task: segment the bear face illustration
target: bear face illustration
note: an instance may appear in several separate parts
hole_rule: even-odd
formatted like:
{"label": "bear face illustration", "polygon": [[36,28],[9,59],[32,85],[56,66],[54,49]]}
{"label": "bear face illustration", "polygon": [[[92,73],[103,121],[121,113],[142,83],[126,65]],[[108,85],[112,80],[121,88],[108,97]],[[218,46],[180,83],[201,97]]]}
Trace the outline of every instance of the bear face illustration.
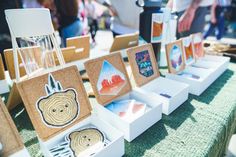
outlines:
{"label": "bear face illustration", "polygon": [[85,129],[78,131],[73,132],[69,134],[70,147],[75,156],[77,156],[82,152],[100,142],[102,142],[103,143],[105,139],[104,135],[98,129],[94,128],[87,128],[89,129]]}
{"label": "bear face illustration", "polygon": [[67,89],[67,90],[58,92],[54,92],[54,93],[46,97],[41,98],[37,103],[38,110],[39,110],[44,122],[49,126],[56,127],[63,127],[74,121],[78,116],[79,112],[79,105],[77,101],[75,89]]}

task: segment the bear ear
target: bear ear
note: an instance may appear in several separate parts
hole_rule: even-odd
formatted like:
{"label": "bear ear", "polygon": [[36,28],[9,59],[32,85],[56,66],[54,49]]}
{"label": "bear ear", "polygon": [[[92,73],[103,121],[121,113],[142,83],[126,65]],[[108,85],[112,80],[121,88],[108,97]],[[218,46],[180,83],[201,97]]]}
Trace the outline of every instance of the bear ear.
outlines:
{"label": "bear ear", "polygon": [[46,101],[48,100],[45,99],[41,99],[37,104],[37,106],[40,111],[44,111],[46,105]]}
{"label": "bear ear", "polygon": [[75,134],[75,132],[74,132],[70,134],[69,135],[69,140],[71,141],[73,138]]}
{"label": "bear ear", "polygon": [[74,99],[76,98],[76,93],[73,89],[69,89],[66,93],[67,96],[69,96]]}

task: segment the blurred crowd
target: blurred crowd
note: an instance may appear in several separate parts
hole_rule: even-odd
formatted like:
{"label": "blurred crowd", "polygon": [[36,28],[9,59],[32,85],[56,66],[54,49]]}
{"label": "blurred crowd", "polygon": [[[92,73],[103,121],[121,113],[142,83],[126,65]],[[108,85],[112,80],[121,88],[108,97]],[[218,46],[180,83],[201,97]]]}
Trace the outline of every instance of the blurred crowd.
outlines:
{"label": "blurred crowd", "polygon": [[[112,32],[114,37],[118,35],[138,32],[139,28],[139,15],[143,7],[139,7],[135,4],[136,0],[1,0],[0,3],[0,52],[7,48],[11,48],[11,40],[9,30],[5,18],[4,11],[5,9],[20,8],[46,8],[50,9],[51,14],[54,27],[59,32],[61,39],[61,46],[64,47],[65,45],[66,38],[82,35],[91,34],[92,44],[96,44],[95,37],[98,29],[110,29]],[[197,32],[204,32],[204,39],[211,35],[215,35],[219,41],[224,35],[226,31],[235,30],[235,16],[236,0],[170,0],[168,1],[163,1],[163,6],[169,7],[178,17],[177,37],[182,37]],[[207,14],[209,18],[208,26],[206,24]],[[229,28],[229,20],[231,25]]]}

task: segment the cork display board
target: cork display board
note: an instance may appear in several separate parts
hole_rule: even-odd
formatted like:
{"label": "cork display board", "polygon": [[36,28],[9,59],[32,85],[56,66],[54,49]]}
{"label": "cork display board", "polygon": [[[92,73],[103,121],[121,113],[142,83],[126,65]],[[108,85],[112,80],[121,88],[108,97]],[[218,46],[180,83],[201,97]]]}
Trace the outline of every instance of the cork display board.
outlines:
{"label": "cork display board", "polygon": [[[74,57],[70,58],[70,62],[79,60],[87,58],[89,58],[90,54],[90,38],[87,34],[87,36],[82,36],[70,38],[67,38],[66,42],[66,46],[69,47],[75,47],[76,49],[73,54],[72,56]],[[64,57],[64,54],[63,55]]]}
{"label": "cork display board", "polygon": [[201,58],[205,56],[203,41],[203,38],[201,33],[195,33],[197,34],[193,34],[191,35],[193,43],[194,53],[194,57],[197,59]]}
{"label": "cork display board", "polygon": [[104,105],[125,94],[131,91],[131,85],[128,76],[122,57],[120,53],[115,53],[108,55],[94,59],[85,62],[85,68],[87,72],[87,74],[96,98],[99,104]]}
{"label": "cork display board", "polygon": [[[61,48],[62,53],[65,63],[69,63],[75,61],[76,52],[76,48],[74,47],[67,47],[65,48]],[[54,57],[56,65],[59,65],[59,61],[55,52],[54,53]]]}
{"label": "cork display board", "polygon": [[0,55],[0,80],[5,80],[5,74],[3,62],[1,54]]}
{"label": "cork display board", "polygon": [[134,77],[135,83],[136,81],[137,86],[141,86],[147,83],[160,76],[158,68],[153,49],[151,44],[147,44],[143,45],[128,49],[127,52],[128,57],[129,61]]}
{"label": "cork display board", "polygon": [[194,63],[195,61],[194,51],[192,39],[189,35],[188,37],[185,37],[181,39],[182,41],[184,53],[185,64],[188,65],[190,65]]}
{"label": "cork display board", "polygon": [[[13,54],[13,50],[11,49],[6,49],[5,51],[4,49],[5,60],[6,58],[6,63],[9,73],[10,77],[12,80],[16,78],[15,74],[14,59]],[[32,59],[33,57],[39,66],[43,66],[43,64],[41,60],[41,52],[40,47],[28,47],[26,48],[21,48],[20,50],[22,53],[29,54],[29,52]],[[18,54],[18,58],[19,68],[20,76],[22,77],[26,75],[26,72],[24,66],[23,66],[21,58],[19,54]],[[17,52],[19,53],[19,51]]]}
{"label": "cork display board", "polygon": [[0,136],[0,142],[2,143],[3,147],[3,151],[1,155],[0,156],[3,157],[7,157],[25,148],[24,147],[24,146],[20,136],[14,123],[5,105],[0,98]]}
{"label": "cork display board", "polygon": [[120,35],[115,37],[111,47],[110,50],[111,53],[117,51],[124,49],[130,48],[133,47],[138,46],[139,39],[139,35],[138,33],[134,33],[132,34]]}
{"label": "cork display board", "polygon": [[177,40],[177,41],[170,43],[166,45],[166,54],[168,66],[169,73],[177,74],[178,73],[184,70],[185,68],[184,57],[182,41],[181,40]]}
{"label": "cork display board", "polygon": [[80,75],[78,70],[76,66],[72,66],[62,69],[49,73],[18,83],[17,86],[18,89],[27,111],[35,129],[41,139],[45,141],[51,138],[81,121],[83,119],[90,115],[91,107]]}

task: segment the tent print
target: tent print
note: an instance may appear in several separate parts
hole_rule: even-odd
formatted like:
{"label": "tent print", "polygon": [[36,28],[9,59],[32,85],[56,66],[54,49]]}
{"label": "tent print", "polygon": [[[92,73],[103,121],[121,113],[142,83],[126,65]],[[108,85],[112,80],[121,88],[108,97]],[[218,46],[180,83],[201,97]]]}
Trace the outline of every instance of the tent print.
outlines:
{"label": "tent print", "polygon": [[126,82],[126,80],[124,74],[118,70],[111,64],[106,60],[104,60],[100,73],[97,84],[97,88],[100,95],[117,95],[121,90],[124,86]]}

